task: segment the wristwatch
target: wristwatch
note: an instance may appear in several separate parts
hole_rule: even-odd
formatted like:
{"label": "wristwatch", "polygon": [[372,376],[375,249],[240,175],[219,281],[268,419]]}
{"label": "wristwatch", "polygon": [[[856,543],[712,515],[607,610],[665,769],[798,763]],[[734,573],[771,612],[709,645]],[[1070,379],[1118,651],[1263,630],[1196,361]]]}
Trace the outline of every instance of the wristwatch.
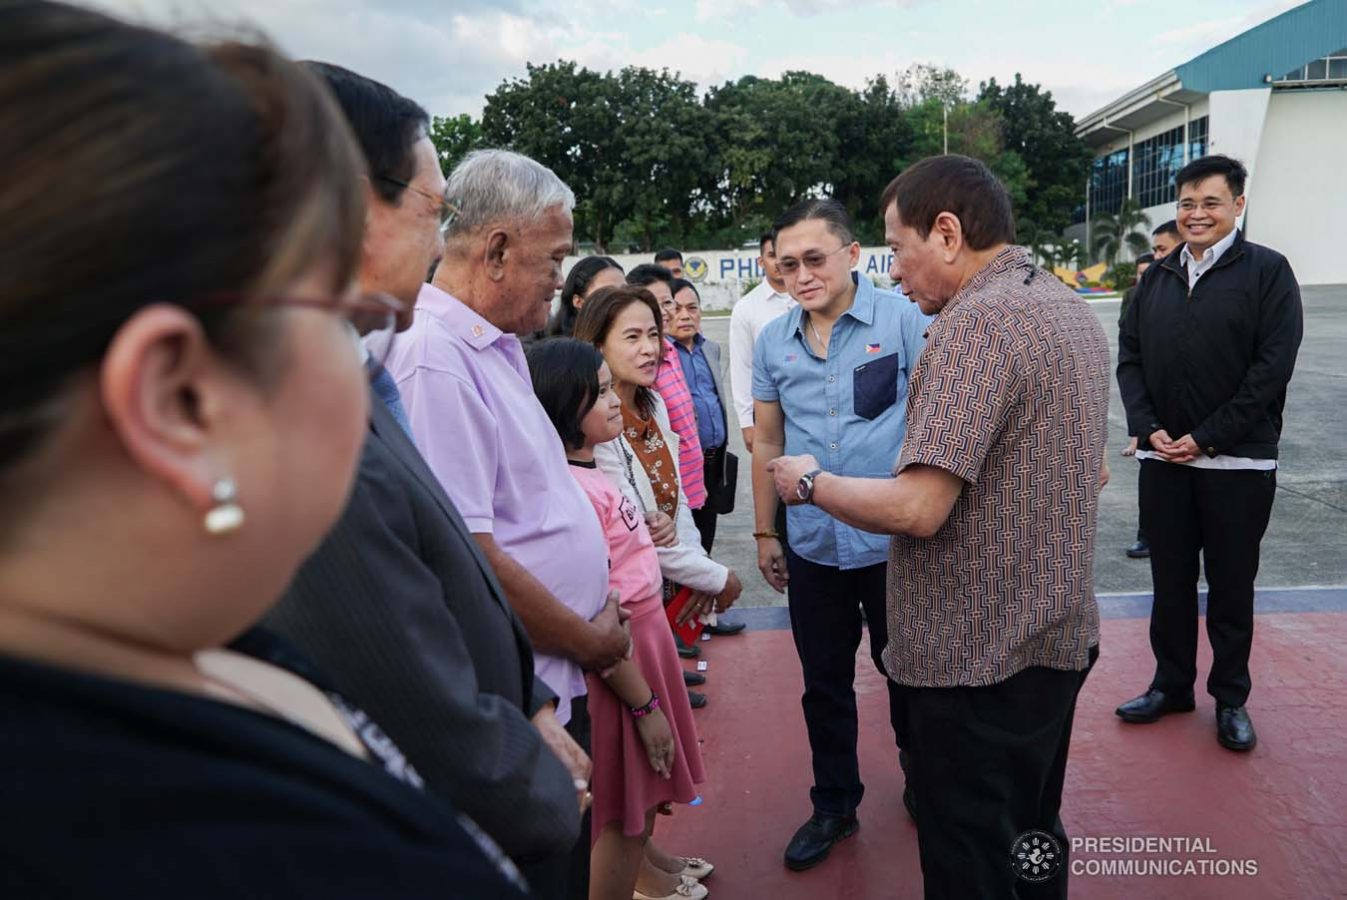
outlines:
{"label": "wristwatch", "polygon": [[797,485],[796,492],[798,498],[803,502],[808,503],[812,503],[812,497],[814,489],[815,478],[824,470],[821,469],[815,469],[801,476]]}

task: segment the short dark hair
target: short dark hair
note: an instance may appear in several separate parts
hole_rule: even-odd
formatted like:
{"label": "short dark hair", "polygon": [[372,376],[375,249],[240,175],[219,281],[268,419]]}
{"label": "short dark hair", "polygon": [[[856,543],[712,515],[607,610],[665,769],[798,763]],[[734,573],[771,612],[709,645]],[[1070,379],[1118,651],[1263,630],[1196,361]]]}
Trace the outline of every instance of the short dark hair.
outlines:
{"label": "short dark hair", "polygon": [[671,293],[675,295],[686,289],[691,290],[700,302],[700,294],[693,282],[687,279],[679,278],[673,280],[670,284]]}
{"label": "short dark hair", "polygon": [[1180,238],[1180,234],[1177,225],[1176,220],[1171,219],[1156,227],[1152,232],[1152,236],[1158,236],[1162,234],[1169,234]]}
{"label": "short dark hair", "polygon": [[396,204],[405,188],[396,182],[409,182],[415,175],[414,145],[427,134],[429,115],[424,108],[385,85],[334,64],[306,60],[303,65],[325,82],[344,114],[364,155],[374,192],[386,203]]}
{"label": "short dark hair", "polygon": [[610,268],[626,275],[621,266],[612,257],[600,255],[590,255],[576,262],[568,274],[561,291],[559,309],[546,329],[549,336],[568,336],[572,333],[577,312],[574,302],[576,296],[584,297],[590,284],[599,273]]}
{"label": "short dark hair", "polygon": [[895,203],[901,221],[924,239],[928,236],[940,212],[948,212],[957,217],[961,225],[964,241],[971,250],[978,251],[1014,241],[1015,223],[1010,195],[1002,183],[983,162],[965,156],[950,154],[926,158],[907,168],[886,187],[880,196],[880,209],[885,210]]}
{"label": "short dark hair", "polygon": [[594,344],[566,337],[557,337],[534,343],[526,355],[535,394],[567,449],[576,450],[584,447],[585,439],[581,423],[599,397],[598,371],[605,359]]}
{"label": "short dark hair", "polygon": [[817,198],[800,202],[791,207],[779,216],[773,224],[771,239],[775,247],[780,231],[810,220],[822,220],[828,231],[848,244],[855,241],[853,220],[843,204],[831,198]]}
{"label": "short dark hair", "polygon": [[1176,191],[1181,192],[1182,186],[1198,183],[1212,176],[1219,175],[1223,176],[1233,196],[1238,197],[1243,195],[1247,178],[1247,171],[1242,162],[1221,154],[1213,154],[1196,159],[1181,169],[1175,177]]}
{"label": "short dark hair", "polygon": [[[630,285],[601,288],[588,297],[576,320],[574,337],[598,347],[604,342],[617,316],[628,307],[637,303],[644,304],[651,312],[663,343],[663,316],[655,297],[642,286]],[[636,412],[644,417],[650,416],[654,408],[653,392],[648,387],[638,386],[635,398]],[[637,267],[634,272],[643,267]]]}
{"label": "short dark hair", "polygon": [[769,243],[775,244],[773,231],[769,230],[761,233],[759,244],[760,250],[760,254],[765,252],[765,246]]}
{"label": "short dark hair", "polygon": [[667,247],[655,252],[654,259],[655,263],[676,259],[681,265],[683,261],[683,257],[680,251],[673,248]]}
{"label": "short dark hair", "polygon": [[672,272],[666,267],[661,265],[646,263],[634,267],[626,276],[626,280],[629,285],[645,287],[658,281],[671,285],[674,279]]}
{"label": "short dark hair", "polygon": [[1147,264],[1147,265],[1155,263],[1155,257],[1153,253],[1144,253],[1136,258],[1135,263],[1137,265]]}

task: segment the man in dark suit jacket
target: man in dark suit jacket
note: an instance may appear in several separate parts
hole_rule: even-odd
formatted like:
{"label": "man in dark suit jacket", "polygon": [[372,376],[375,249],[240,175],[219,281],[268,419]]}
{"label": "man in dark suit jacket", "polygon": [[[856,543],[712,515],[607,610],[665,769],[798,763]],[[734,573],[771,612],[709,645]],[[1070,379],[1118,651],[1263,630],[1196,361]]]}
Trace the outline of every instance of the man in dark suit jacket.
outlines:
{"label": "man in dark suit jacket", "polygon": [[[422,774],[428,791],[444,796],[472,818],[518,862],[540,896],[566,896],[569,858],[582,829],[576,781],[588,779],[589,760],[554,718],[553,695],[534,674],[530,642],[466,526],[407,435],[400,399],[387,373],[376,368],[368,434],[351,500],[338,525],[302,569],[267,621],[323,669],[335,687],[370,714]],[[392,294],[410,308],[425,275],[443,251],[438,229],[442,219],[444,179],[426,132],[426,111],[382,85],[331,65],[309,64],[331,87],[363,148],[371,172],[367,232],[359,278],[361,289]]]}

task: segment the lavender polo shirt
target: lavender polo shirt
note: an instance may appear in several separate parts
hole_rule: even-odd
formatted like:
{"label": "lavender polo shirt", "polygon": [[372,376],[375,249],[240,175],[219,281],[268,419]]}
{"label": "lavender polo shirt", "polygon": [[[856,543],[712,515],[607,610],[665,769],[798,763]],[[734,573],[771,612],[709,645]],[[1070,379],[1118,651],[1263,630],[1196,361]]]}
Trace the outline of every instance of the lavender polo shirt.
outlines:
{"label": "lavender polo shirt", "polygon": [[[604,535],[591,503],[570,473],[562,443],[534,393],[520,340],[504,333],[450,294],[426,283],[419,293],[413,325],[394,341],[387,364],[399,388],[417,446],[472,532],[493,534],[500,547],[576,614],[588,620],[602,610],[608,590],[608,554]],[[587,693],[582,670],[571,660],[537,653],[534,671],[558,696],[557,718],[564,724],[570,720],[570,699]]]}

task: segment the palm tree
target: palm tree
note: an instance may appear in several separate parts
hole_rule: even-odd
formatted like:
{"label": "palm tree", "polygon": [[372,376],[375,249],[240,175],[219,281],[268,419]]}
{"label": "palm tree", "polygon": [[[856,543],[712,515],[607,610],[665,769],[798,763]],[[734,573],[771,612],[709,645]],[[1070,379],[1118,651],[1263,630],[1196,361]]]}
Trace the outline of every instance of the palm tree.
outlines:
{"label": "palm tree", "polygon": [[[1151,226],[1150,219],[1135,200],[1129,198],[1124,200],[1118,213],[1113,215],[1105,213],[1097,215],[1094,220],[1094,251],[1103,255],[1110,268],[1114,266],[1125,245],[1135,256],[1144,253],[1149,247],[1148,233]],[[1146,231],[1137,231],[1137,227],[1144,227]]]}
{"label": "palm tree", "polygon": [[1049,268],[1055,263],[1055,257],[1049,245],[1057,239],[1050,231],[1041,228],[1031,220],[1026,218],[1022,218],[1017,222],[1016,233],[1016,242],[1028,249],[1034,262],[1046,264]]}

